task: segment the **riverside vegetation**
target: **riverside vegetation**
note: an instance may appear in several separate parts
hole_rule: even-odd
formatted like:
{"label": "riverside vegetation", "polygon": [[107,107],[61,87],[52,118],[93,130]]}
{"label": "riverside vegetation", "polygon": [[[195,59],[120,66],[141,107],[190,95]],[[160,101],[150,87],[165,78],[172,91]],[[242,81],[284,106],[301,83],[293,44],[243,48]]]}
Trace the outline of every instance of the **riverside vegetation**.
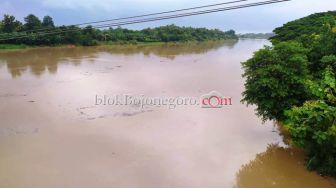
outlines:
{"label": "riverside vegetation", "polygon": [[336,176],[336,80],[335,76],[336,72],[336,11],[319,13],[300,19],[290,22],[274,30],[275,35],[270,39],[273,45],[265,47],[259,51],[255,52],[254,57],[243,63],[246,81],[243,101],[249,105],[253,104],[257,105],[256,113],[265,120],[277,120],[290,134],[292,144],[304,150],[306,154],[306,165],[308,169],[317,171],[322,175]]}
{"label": "riverside vegetation", "polygon": [[[13,38],[13,39],[0,41],[0,48],[15,48],[15,45],[21,45],[22,48],[25,45],[33,46],[42,45],[52,46],[56,45],[69,44],[88,46],[96,45],[100,43],[127,43],[134,44],[140,42],[148,43],[153,42],[178,42],[201,41],[232,39],[237,39],[235,31],[231,30],[225,32],[217,29],[196,28],[186,27],[179,27],[175,25],[170,25],[154,28],[153,29],[149,28],[141,30],[131,30],[118,27],[119,28],[97,29],[90,25],[83,28],[74,25],[72,26],[55,26],[53,18],[49,16],[45,16],[42,21],[35,15],[31,14],[24,18],[24,23],[22,23],[13,16],[5,15],[3,19],[0,23],[0,39],[4,39]],[[53,34],[45,35],[40,33],[55,33]]]}

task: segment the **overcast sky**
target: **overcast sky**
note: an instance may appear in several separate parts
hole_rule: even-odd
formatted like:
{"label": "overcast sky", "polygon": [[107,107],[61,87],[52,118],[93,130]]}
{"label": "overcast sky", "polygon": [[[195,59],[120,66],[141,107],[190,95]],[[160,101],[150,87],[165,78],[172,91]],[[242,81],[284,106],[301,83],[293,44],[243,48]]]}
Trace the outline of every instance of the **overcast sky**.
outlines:
{"label": "overcast sky", "polygon": [[[205,1],[185,0],[0,0],[0,15],[9,14],[16,16],[21,21],[27,14],[32,13],[42,18],[45,14],[53,17],[56,25],[71,24],[129,16],[151,13],[197,6],[224,2],[229,0],[209,0]],[[293,1],[276,4],[229,11],[204,15],[161,21],[150,23],[144,23],[128,26],[128,28],[137,29],[162,25],[173,24],[184,26],[206,27],[211,28],[218,28],[223,30],[234,29],[239,33],[254,32],[271,32],[274,28],[282,25],[287,22],[313,13],[331,10],[336,10],[336,0],[291,0]],[[263,0],[250,0],[250,2],[258,2]]]}

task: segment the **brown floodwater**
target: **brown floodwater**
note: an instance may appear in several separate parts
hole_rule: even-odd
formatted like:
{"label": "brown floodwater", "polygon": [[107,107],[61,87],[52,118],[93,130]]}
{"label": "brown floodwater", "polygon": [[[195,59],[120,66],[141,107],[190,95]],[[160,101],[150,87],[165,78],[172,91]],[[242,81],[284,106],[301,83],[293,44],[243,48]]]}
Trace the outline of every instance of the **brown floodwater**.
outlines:
{"label": "brown floodwater", "polygon": [[[112,188],[165,188],[265,188],[269,187],[282,188],[292,187],[319,188],[334,187],[333,183],[312,172],[305,171],[302,153],[286,146],[283,142],[279,132],[272,122],[263,123],[254,113],[254,106],[248,107],[240,103],[244,82],[240,63],[252,56],[253,52],[269,42],[265,40],[241,40],[234,41],[187,44],[62,48],[44,48],[14,51],[0,52],[0,188]],[[190,97],[198,98],[212,91],[216,91],[232,99],[232,105],[221,108],[202,108],[198,105],[180,105],[170,109],[166,106],[112,105],[97,105],[97,97],[123,95],[159,98]]]}

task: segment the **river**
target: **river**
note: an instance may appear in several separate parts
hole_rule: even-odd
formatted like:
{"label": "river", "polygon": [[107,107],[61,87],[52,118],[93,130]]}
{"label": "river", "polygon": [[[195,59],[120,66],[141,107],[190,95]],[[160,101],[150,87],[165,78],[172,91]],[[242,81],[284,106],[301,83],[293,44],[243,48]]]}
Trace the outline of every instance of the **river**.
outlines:
{"label": "river", "polygon": [[[267,187],[282,188],[286,187],[325,188],[333,187],[332,183],[313,172],[308,172],[304,167],[302,153],[287,147],[273,122],[262,122],[255,114],[253,105],[248,107],[240,102],[244,88],[243,71],[240,63],[251,57],[253,52],[268,44],[266,40],[247,40],[191,44],[182,44],[84,47],[42,48],[13,51],[0,52],[0,187],[7,188],[99,188],[134,188],[169,188],[256,188]],[[218,108],[203,108],[199,105],[176,105],[172,107],[161,105],[104,105],[98,102],[104,97],[125,96],[155,98],[199,98],[213,91],[232,99],[232,104]]]}

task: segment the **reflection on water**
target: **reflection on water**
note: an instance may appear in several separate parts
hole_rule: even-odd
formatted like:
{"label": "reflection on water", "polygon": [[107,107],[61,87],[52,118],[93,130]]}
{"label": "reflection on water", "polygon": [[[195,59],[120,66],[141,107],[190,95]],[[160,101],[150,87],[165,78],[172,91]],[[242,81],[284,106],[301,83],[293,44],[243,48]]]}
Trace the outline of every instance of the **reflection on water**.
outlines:
{"label": "reflection on water", "polygon": [[237,181],[236,188],[246,188],[250,187],[261,188],[265,187],[284,188],[288,188],[303,187],[308,188],[327,187],[331,187],[330,183],[323,178],[319,176],[314,172],[308,172],[305,168],[303,164],[304,160],[304,155],[300,151],[290,148],[286,148],[280,147],[276,145],[270,145],[265,152],[257,155],[255,159],[248,164],[243,166],[237,174]]}
{"label": "reflection on water", "polygon": [[31,49],[19,51],[0,53],[0,64],[6,64],[9,71],[14,78],[19,76],[28,69],[30,69],[34,75],[38,76],[43,74],[46,70],[53,75],[57,72],[58,64],[63,63],[69,63],[75,65],[80,64],[82,59],[94,59],[98,57],[100,53],[107,53],[113,55],[128,55],[141,54],[145,56],[155,55],[173,60],[175,56],[187,54],[203,54],[209,51],[224,47],[227,48],[232,48],[237,42],[237,40],[227,40],[229,41],[195,43],[185,44],[170,44],[136,45],[106,46],[83,48],[84,47],[72,48],[47,48]]}
{"label": "reflection on water", "polygon": [[[253,52],[269,42],[262,40],[240,40],[214,43],[120,46],[77,48],[47,48],[8,52],[0,52],[0,188],[59,188],[63,187],[78,188],[109,188],[113,187],[124,188],[157,188],[161,187],[184,188],[228,188],[236,186],[240,188],[297,187],[311,187],[328,188],[333,186],[315,173],[306,172],[302,163],[302,155],[296,151],[275,146],[284,144],[279,133],[269,121],[263,127],[261,120],[255,116],[253,107],[247,107],[239,102],[244,88],[244,81],[241,76],[243,72],[240,63],[252,56]],[[157,97],[199,97],[214,90],[233,98],[233,105],[220,109],[205,109],[195,106],[183,106],[173,109],[151,107],[144,109],[137,109],[133,106],[96,106],[94,100],[96,95],[130,94]]]}

